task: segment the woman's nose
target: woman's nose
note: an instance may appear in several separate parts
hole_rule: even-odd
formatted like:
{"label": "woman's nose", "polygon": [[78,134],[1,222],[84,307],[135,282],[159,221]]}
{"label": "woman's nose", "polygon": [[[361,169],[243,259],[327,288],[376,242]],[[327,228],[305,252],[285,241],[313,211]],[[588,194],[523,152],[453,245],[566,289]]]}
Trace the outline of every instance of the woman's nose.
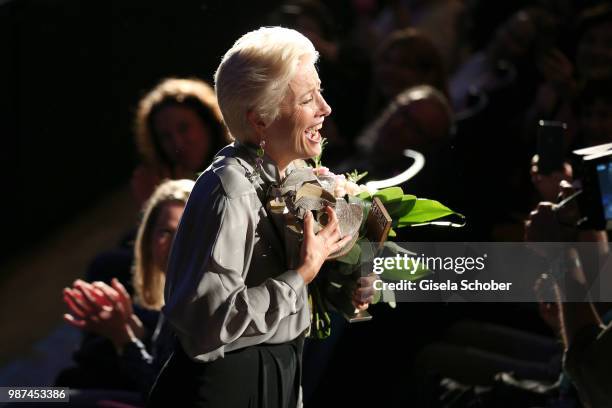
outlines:
{"label": "woman's nose", "polygon": [[178,151],[184,150],[185,146],[186,139],[185,135],[179,132],[175,132],[172,139],[173,147]]}
{"label": "woman's nose", "polygon": [[320,100],[319,104],[320,114],[322,116],[328,116],[331,114],[332,110],[323,97],[324,96],[320,96]]}

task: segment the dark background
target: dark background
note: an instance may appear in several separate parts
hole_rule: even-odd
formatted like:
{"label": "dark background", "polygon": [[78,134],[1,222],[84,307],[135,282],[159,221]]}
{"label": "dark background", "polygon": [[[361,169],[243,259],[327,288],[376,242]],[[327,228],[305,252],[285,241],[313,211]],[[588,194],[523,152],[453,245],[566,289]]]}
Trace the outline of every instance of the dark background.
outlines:
{"label": "dark background", "polygon": [[0,133],[4,146],[0,151],[0,165],[5,183],[0,206],[5,245],[0,253],[0,262],[43,239],[51,232],[110,191],[127,182],[137,158],[132,140],[132,118],[138,99],[161,79],[168,76],[196,76],[210,82],[222,55],[241,34],[263,24],[265,16],[279,1],[246,2],[237,0],[213,1],[74,1],[15,0],[0,2],[0,116]]}

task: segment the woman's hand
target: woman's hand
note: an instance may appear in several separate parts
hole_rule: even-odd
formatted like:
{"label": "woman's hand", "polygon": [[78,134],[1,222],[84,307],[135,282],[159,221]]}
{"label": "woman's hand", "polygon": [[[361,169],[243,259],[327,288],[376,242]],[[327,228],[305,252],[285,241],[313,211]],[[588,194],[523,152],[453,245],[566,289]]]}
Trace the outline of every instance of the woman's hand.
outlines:
{"label": "woman's hand", "polygon": [[77,279],[73,284],[73,288],[65,288],[63,292],[64,301],[67,305],[72,313],[81,319],[85,319],[98,314],[104,310],[109,310],[112,305],[112,301],[108,300],[100,290],[96,289],[90,284],[79,279]]}
{"label": "woman's hand", "polygon": [[360,277],[357,282],[357,286],[353,293],[352,302],[356,309],[363,311],[367,309],[372,302],[374,298],[375,291],[374,287],[374,283],[378,278],[377,274],[372,274],[365,277]]}
{"label": "woman's hand", "polygon": [[144,325],[138,317],[133,311],[132,301],[131,297],[123,285],[119,281],[117,278],[113,278],[111,282],[112,287],[118,292],[119,296],[119,300],[122,304],[127,314],[131,315],[130,316],[128,324],[129,324],[135,336],[141,339],[144,337],[145,332]]}
{"label": "woman's hand", "polygon": [[[121,350],[124,345],[136,337],[131,327],[134,323],[131,300],[128,295],[127,302],[124,298],[124,294],[120,294],[117,290],[101,282],[96,282],[92,284],[77,280],[72,287],[64,289],[64,300],[72,314],[68,313],[64,315],[64,320],[68,323],[77,328],[95,333],[105,337],[112,341],[117,350]],[[117,281],[114,285],[120,289]]]}
{"label": "woman's hand", "polygon": [[330,207],[326,207],[326,211],[330,222],[316,234],[314,232],[314,218],[311,212],[308,212],[304,218],[304,239],[301,249],[301,263],[297,271],[308,285],[317,275],[322,265],[329,255],[340,249],[351,240],[351,236],[341,237],[340,233],[339,222],[334,210]]}
{"label": "woman's hand", "polygon": [[537,154],[532,157],[530,170],[531,180],[534,186],[538,192],[542,201],[547,201],[552,202],[556,201],[559,195],[562,191],[559,183],[563,180],[572,182],[573,176],[573,170],[571,165],[565,161],[563,164],[563,169],[554,171],[550,175],[540,174],[539,171],[539,157]]}
{"label": "woman's hand", "polygon": [[570,238],[566,238],[566,234],[563,233],[563,227],[559,222],[556,209],[554,204],[550,202],[540,202],[534,210],[530,214],[528,219],[525,223],[525,242],[565,242],[574,241]]}
{"label": "woman's hand", "polygon": [[136,337],[140,338],[144,338],[144,326],[139,318],[134,314],[132,301],[130,296],[124,286],[120,283],[118,279],[114,278],[111,281],[111,287],[102,282],[94,282],[93,285],[101,289],[105,294],[108,299],[113,299],[113,303],[120,303],[124,311],[125,315],[129,316],[128,323],[133,332]]}

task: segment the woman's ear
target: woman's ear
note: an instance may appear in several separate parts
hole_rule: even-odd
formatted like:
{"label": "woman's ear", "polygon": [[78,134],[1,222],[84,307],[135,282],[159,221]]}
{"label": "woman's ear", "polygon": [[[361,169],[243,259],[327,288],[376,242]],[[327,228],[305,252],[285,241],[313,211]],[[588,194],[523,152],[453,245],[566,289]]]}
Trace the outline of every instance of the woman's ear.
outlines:
{"label": "woman's ear", "polygon": [[247,113],[247,118],[252,127],[258,136],[262,136],[263,132],[266,127],[265,123],[257,113],[253,110],[249,110]]}

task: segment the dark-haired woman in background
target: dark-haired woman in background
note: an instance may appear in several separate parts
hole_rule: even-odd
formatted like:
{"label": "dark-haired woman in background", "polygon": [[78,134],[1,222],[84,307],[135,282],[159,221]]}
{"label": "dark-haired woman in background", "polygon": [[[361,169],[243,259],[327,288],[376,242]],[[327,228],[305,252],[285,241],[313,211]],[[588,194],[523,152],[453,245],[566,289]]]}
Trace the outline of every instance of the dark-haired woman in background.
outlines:
{"label": "dark-haired woman in background", "polygon": [[205,82],[195,79],[184,79],[170,78],[162,81],[139,101],[134,126],[136,145],[143,162],[135,170],[132,179],[132,190],[137,201],[140,205],[148,198],[160,181],[166,178],[173,179],[189,178],[194,179],[197,173],[203,171],[209,164],[215,153],[228,143],[230,139],[223,124],[221,115],[213,89]]}

